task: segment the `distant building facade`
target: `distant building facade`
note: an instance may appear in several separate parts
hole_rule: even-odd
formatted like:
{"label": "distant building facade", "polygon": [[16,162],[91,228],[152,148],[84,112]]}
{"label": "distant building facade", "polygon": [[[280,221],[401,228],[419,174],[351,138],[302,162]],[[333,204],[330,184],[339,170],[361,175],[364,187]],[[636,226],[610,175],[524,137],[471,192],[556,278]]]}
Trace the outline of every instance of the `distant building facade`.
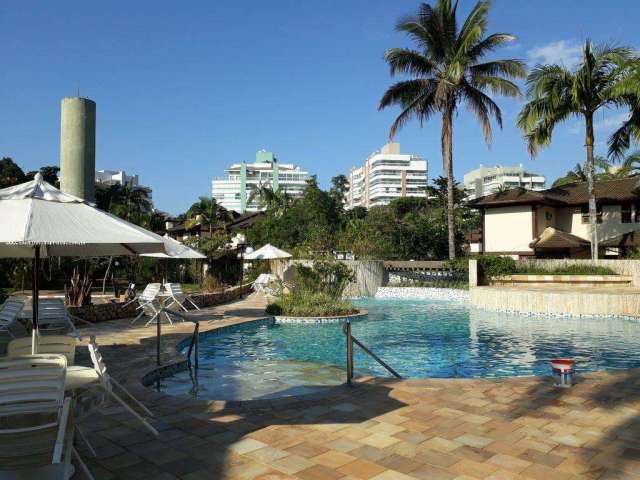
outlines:
{"label": "distant building facade", "polygon": [[427,161],[419,156],[410,154],[400,154],[400,143],[386,143],[379,152],[375,152],[366,159],[363,166],[351,169],[348,175],[349,187],[346,195],[345,206],[348,210],[358,206],[367,208],[375,206],[386,205],[396,198],[409,197],[426,197],[428,166]]}
{"label": "distant building facade", "polygon": [[492,194],[505,189],[516,188],[524,188],[530,190],[540,191],[545,189],[546,180],[544,176],[526,171],[521,163],[519,166],[503,166],[485,167],[482,165],[477,169],[471,171],[465,174],[463,181],[467,200],[472,200],[483,196]]}
{"label": "distant building facade", "polygon": [[127,175],[125,171],[121,170],[99,170],[95,172],[95,182],[99,184],[112,185],[126,185],[132,188],[139,188],[147,191],[149,198],[152,196],[152,189],[139,183],[139,175]]}
{"label": "distant building facade", "polygon": [[309,173],[292,164],[283,164],[279,162],[273,152],[262,150],[256,153],[256,162],[249,164],[245,162],[233,164],[225,170],[227,178],[215,178],[212,182],[212,196],[218,204],[229,210],[241,213],[258,211],[263,209],[259,203],[259,198],[251,198],[252,191],[261,186],[267,186],[275,191],[282,190],[294,199],[302,196],[309,177]]}

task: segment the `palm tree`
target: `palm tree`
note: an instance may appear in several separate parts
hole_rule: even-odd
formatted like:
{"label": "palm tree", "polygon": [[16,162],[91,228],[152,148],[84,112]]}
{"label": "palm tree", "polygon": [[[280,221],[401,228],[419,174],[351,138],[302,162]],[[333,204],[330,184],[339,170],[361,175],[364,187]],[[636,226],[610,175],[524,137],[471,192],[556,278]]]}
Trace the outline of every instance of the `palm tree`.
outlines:
{"label": "palm tree", "polygon": [[200,218],[207,222],[209,226],[209,234],[212,234],[214,224],[221,225],[226,231],[226,223],[231,219],[231,215],[225,208],[217,204],[216,200],[212,198],[201,196],[196,203],[192,204],[186,213],[187,220],[195,224],[198,220]]}
{"label": "palm tree", "polygon": [[520,95],[520,89],[510,80],[525,77],[525,67],[522,61],[514,59],[483,61],[485,56],[516,37],[505,33],[497,33],[485,36],[490,6],[488,1],[478,1],[459,29],[456,16],[458,1],[452,4],[451,0],[437,0],[434,7],[425,3],[421,4],[417,13],[400,20],[396,29],[407,34],[416,44],[417,50],[402,48],[392,48],[385,53],[385,59],[390,67],[391,75],[401,74],[408,75],[410,79],[401,81],[389,87],[380,101],[379,111],[394,104],[401,106],[401,112],[391,126],[390,139],[411,119],[415,118],[422,124],[436,114],[440,114],[442,122],[441,143],[443,166],[447,174],[447,213],[449,258],[455,258],[453,155],[452,149],[453,118],[462,102],[476,116],[482,127],[486,143],[490,145],[492,136],[491,116],[502,127],[501,111],[498,106],[490,97],[490,93],[516,97]]}
{"label": "palm tree", "polygon": [[633,108],[633,95],[628,91],[624,93],[616,92],[618,84],[631,74],[631,66],[637,61],[629,48],[604,45],[593,47],[590,41],[586,41],[584,47],[581,61],[573,72],[560,65],[537,65],[530,73],[527,80],[529,102],[525,105],[519,115],[518,126],[524,131],[530,154],[535,157],[540,147],[546,146],[550,143],[555,126],[573,116],[585,118],[585,132],[586,160],[585,166],[589,197],[589,215],[591,227],[591,247],[592,259],[598,260],[596,217],[594,143],[594,114],[602,108],[627,106]]}
{"label": "palm tree", "polygon": [[252,203],[256,199],[258,200],[259,206],[273,212],[277,218],[281,216],[291,204],[293,198],[284,191],[280,190],[274,191],[271,187],[265,184],[261,184],[253,188],[249,196],[248,203]]}
{"label": "palm tree", "polygon": [[577,163],[574,169],[567,172],[565,176],[556,179],[552,185],[552,187],[558,187],[563,186],[569,184],[581,182],[587,182],[587,177],[585,171],[580,163]]}

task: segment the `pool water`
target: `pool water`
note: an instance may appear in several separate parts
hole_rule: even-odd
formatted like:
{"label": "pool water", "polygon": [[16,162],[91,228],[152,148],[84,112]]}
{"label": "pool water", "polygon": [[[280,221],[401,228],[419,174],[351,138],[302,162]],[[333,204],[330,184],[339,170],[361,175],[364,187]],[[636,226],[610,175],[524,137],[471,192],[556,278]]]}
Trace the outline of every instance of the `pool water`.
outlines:
{"label": "pool water", "polygon": [[[640,322],[624,318],[575,317],[571,318],[514,315],[476,310],[465,304],[445,301],[377,300],[357,300],[357,305],[370,311],[367,319],[353,322],[351,333],[404,377],[422,378],[426,377],[449,378],[550,375],[549,358],[574,357],[579,371],[640,367]],[[270,398],[315,392],[344,382],[346,347],[341,324],[250,324],[220,335],[203,334],[200,345],[201,359],[196,385],[192,382],[187,371],[163,381],[163,390],[175,394],[187,394],[201,398],[230,399]],[[354,362],[355,373],[388,377],[388,372],[356,346]]]}

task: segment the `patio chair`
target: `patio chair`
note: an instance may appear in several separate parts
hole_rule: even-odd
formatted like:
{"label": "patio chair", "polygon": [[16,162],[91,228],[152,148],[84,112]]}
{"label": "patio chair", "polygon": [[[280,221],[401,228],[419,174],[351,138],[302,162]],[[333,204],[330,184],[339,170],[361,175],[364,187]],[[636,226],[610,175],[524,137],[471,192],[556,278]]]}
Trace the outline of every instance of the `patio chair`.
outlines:
{"label": "patio chair", "polygon": [[0,479],[66,479],[72,474],[71,457],[75,458],[83,471],[89,478],[93,478],[88,469],[73,447],[73,419],[71,415],[72,399],[64,396],[65,392],[66,359],[64,355],[41,354],[0,359],[0,469]]}
{"label": "patio chair", "polygon": [[191,297],[187,296],[183,291],[181,285],[177,283],[166,283],[165,286],[166,291],[168,292],[172,301],[167,307],[168,308],[175,304],[180,307],[185,311],[189,310],[185,307],[185,303],[188,302],[197,310],[201,310],[196,304]]}
{"label": "patio chair", "polygon": [[10,297],[0,307],[0,331],[8,334],[12,338],[16,338],[11,329],[20,325],[18,319],[21,312],[24,307],[24,303],[16,298]]}
{"label": "patio chair", "polygon": [[[92,388],[91,394],[95,399],[98,394],[97,401],[93,402],[92,409],[100,409],[105,405],[109,398],[113,399],[129,413],[142,423],[142,425],[154,435],[159,436],[158,431],[143,417],[137,412],[119,395],[114,390],[115,387],[138,408],[150,417],[154,417],[153,413],[137,399],[122,385],[109,375],[94,336],[92,336],[89,343],[88,347],[91,358],[93,364],[93,368],[77,366],[69,368],[67,376],[67,389],[76,389],[85,387]],[[80,431],[79,433],[92,452],[93,449],[88,441]]]}
{"label": "patio chair", "polygon": [[[59,335],[50,335],[42,336],[38,335],[36,341],[36,354],[60,354],[65,356],[67,361],[67,368],[74,364],[75,356],[75,350],[77,341],[75,337]],[[7,357],[13,357],[31,355],[33,342],[31,337],[16,339],[9,342],[7,349]]]}
{"label": "patio chair", "polygon": [[150,283],[145,288],[141,295],[137,299],[139,306],[136,308],[141,309],[140,314],[132,320],[131,325],[142,317],[146,315],[152,318],[144,326],[148,325],[158,318],[161,312],[161,305],[157,298],[161,288],[161,283]]}
{"label": "patio chair", "polygon": [[130,304],[138,300],[138,298],[136,294],[136,284],[134,283],[130,283],[124,294],[126,301],[123,306],[125,307]]}

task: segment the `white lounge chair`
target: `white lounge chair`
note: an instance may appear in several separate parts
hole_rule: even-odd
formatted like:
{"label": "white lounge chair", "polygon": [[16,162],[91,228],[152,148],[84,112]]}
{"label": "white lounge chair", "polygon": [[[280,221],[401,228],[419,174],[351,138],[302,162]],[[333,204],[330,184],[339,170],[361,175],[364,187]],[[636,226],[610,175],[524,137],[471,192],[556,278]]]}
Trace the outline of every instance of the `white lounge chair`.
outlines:
{"label": "white lounge chair", "polygon": [[38,300],[38,329],[40,333],[49,333],[53,332],[62,333],[69,333],[79,339],[80,337],[62,299],[56,298],[46,298]]}
{"label": "white lounge chair", "polygon": [[10,297],[0,307],[0,332],[7,333],[10,337],[15,338],[15,336],[11,330],[13,328],[19,326],[18,319],[21,312],[24,307],[24,303],[16,298]]}
{"label": "white lounge chair", "polygon": [[41,354],[0,359],[0,479],[67,479],[71,472],[71,456],[75,457],[83,471],[89,478],[93,478],[73,447],[73,434],[71,410],[73,400],[64,396],[65,390],[66,356]]}
{"label": "white lounge chair", "polygon": [[185,305],[185,302],[189,302],[196,310],[201,310],[196,304],[191,297],[186,295],[183,291],[181,285],[177,283],[166,283],[164,286],[166,291],[168,292],[172,301],[166,307],[170,309],[174,304],[180,307],[185,311],[189,311],[188,310]]}
{"label": "white lounge chair", "polygon": [[[70,336],[56,335],[50,335],[42,336],[38,335],[36,342],[36,354],[60,354],[65,356],[67,360],[67,368],[74,364],[75,358],[75,350],[77,342],[76,338]],[[30,355],[32,351],[32,338],[27,337],[13,340],[7,345],[7,357],[13,357]]]}

